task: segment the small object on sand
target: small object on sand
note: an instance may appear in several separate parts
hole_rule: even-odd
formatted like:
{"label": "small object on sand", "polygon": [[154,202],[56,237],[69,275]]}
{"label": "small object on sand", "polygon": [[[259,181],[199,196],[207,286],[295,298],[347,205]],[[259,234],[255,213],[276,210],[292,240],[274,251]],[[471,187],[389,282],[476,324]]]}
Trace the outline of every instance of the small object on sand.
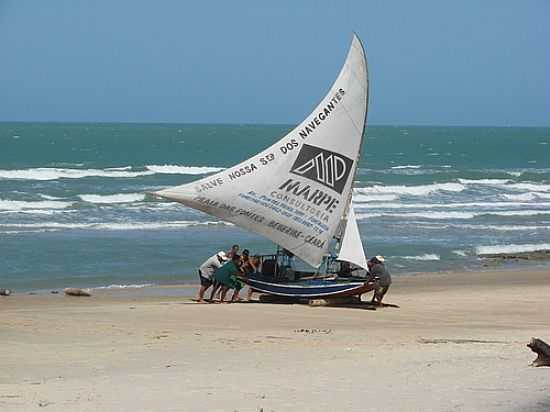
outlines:
{"label": "small object on sand", "polygon": [[0,288],[0,296],[9,296],[11,295],[11,291],[10,289]]}
{"label": "small object on sand", "polygon": [[65,294],[69,296],[82,296],[87,297],[91,296],[91,294],[88,290],[76,288],[65,288],[64,291]]}
{"label": "small object on sand", "polygon": [[312,299],[308,301],[309,306],[337,306],[341,305],[360,304],[362,300],[356,296],[350,296],[346,297],[339,297]]}
{"label": "small object on sand", "polygon": [[530,342],[527,346],[534,352],[538,355],[536,359],[532,362],[531,366],[539,367],[542,366],[550,366],[550,345],[540,339],[536,338],[532,338]]}
{"label": "small object on sand", "polygon": [[53,294],[57,294],[60,292],[56,290],[53,290],[49,293]]}

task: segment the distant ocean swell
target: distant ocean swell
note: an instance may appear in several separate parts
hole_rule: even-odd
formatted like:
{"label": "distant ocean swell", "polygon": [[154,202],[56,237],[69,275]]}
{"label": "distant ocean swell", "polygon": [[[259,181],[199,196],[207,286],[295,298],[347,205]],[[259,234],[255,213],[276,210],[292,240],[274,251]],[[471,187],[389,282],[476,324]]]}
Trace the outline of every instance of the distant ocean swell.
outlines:
{"label": "distant ocean swell", "polygon": [[58,168],[50,168],[46,167],[40,168],[33,168],[13,170],[0,169],[0,179],[38,180],[77,179],[89,177],[118,178],[132,178],[155,175],[156,174],[174,174],[197,175],[215,172],[224,169],[220,167],[202,166],[155,165],[148,165],[134,168],[130,166],[116,167],[101,169]]}

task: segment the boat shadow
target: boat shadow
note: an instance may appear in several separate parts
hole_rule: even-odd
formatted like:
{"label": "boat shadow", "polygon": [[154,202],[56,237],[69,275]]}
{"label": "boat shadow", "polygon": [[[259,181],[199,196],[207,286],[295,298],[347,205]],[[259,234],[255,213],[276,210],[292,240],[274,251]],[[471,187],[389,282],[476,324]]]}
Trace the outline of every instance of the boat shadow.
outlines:
{"label": "boat shadow", "polygon": [[322,299],[292,298],[267,295],[263,295],[257,300],[239,302],[239,303],[256,304],[293,305],[291,304],[305,305],[315,307],[331,307],[355,309],[366,310],[370,310],[374,311],[383,308],[400,308],[398,305],[389,303],[378,304],[367,301],[328,299]]}

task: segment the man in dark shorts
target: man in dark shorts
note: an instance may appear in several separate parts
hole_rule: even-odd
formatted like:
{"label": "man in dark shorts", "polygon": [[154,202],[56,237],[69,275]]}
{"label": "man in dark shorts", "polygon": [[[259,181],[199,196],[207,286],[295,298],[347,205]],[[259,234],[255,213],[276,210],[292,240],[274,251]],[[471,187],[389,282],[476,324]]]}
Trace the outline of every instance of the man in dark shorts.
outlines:
{"label": "man in dark shorts", "polygon": [[383,298],[387,292],[392,282],[391,276],[384,263],[385,260],[383,256],[377,256],[372,258],[367,262],[369,269],[368,281],[374,282],[374,294],[371,303],[375,303],[381,306]]}
{"label": "man in dark shorts", "polygon": [[225,252],[221,251],[215,255],[206,260],[199,268],[198,270],[200,282],[201,285],[198,293],[197,300],[199,302],[204,302],[204,295],[207,289],[213,284],[214,280],[214,274],[227,260]]}

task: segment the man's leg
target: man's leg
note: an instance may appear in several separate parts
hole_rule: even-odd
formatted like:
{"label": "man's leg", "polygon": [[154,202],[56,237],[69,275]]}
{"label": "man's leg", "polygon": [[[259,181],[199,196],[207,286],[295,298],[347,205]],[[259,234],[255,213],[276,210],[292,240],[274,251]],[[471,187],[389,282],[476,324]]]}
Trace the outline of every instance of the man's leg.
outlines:
{"label": "man's leg", "polygon": [[389,286],[385,286],[383,287],[382,287],[378,294],[378,304],[381,305],[382,303],[382,301],[389,288]]}
{"label": "man's leg", "polygon": [[204,302],[204,296],[205,292],[209,289],[213,282],[204,280],[205,281],[201,282],[201,286],[199,290],[198,302]]}
{"label": "man's leg", "polygon": [[203,301],[204,294],[206,290],[206,287],[203,285],[201,285],[198,292],[197,301],[199,302],[203,302],[204,300]]}
{"label": "man's leg", "polygon": [[234,289],[233,295],[231,301],[234,302],[238,300],[239,300],[239,295],[240,287],[239,289],[238,287]]}
{"label": "man's leg", "polygon": [[228,287],[224,285],[221,289],[221,300],[220,298],[221,303],[225,303],[224,301],[227,293],[229,289]]}
{"label": "man's leg", "polygon": [[216,293],[216,292],[220,287],[221,286],[218,282],[214,282],[213,288],[210,297],[210,301],[214,302],[214,297]]}

